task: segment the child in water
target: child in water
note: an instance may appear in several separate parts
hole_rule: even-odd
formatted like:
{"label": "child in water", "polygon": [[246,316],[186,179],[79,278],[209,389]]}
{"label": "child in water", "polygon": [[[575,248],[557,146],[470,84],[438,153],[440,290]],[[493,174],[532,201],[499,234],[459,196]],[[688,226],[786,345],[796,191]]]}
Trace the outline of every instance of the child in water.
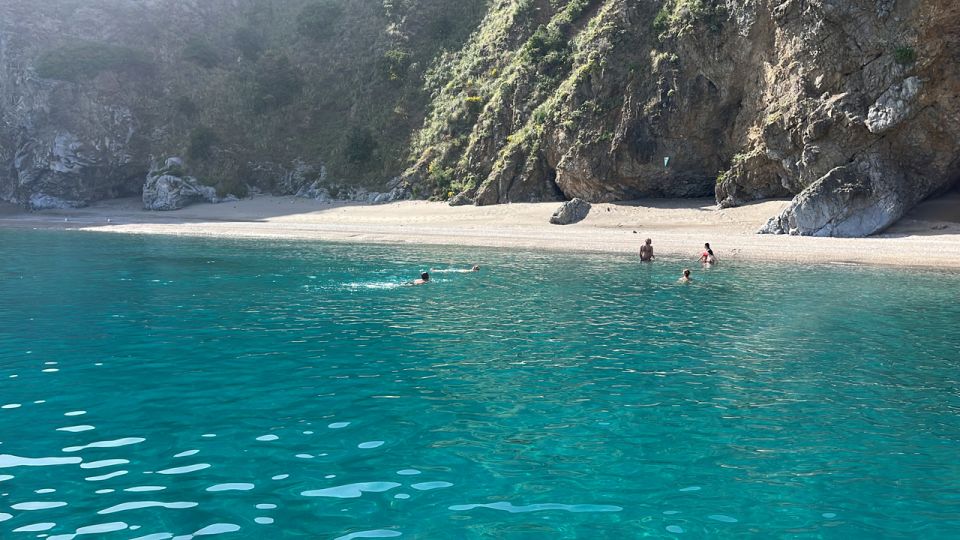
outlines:
{"label": "child in water", "polygon": [[425,272],[421,273],[420,278],[413,281],[412,284],[415,285],[420,285],[428,283],[430,279],[429,273]]}
{"label": "child in water", "polygon": [[688,269],[684,269],[681,278],[677,281],[680,283],[689,283],[693,281],[691,277],[691,271]]}

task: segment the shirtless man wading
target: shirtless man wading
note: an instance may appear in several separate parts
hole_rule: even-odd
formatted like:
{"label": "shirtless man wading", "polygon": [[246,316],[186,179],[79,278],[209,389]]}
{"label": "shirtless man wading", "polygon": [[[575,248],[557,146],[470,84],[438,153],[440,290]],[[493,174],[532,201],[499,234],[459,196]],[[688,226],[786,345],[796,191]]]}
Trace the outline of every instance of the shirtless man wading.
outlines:
{"label": "shirtless man wading", "polygon": [[652,240],[648,238],[645,242],[645,244],[641,246],[639,254],[640,254],[640,260],[643,262],[647,262],[652,261],[654,257],[652,244]]}

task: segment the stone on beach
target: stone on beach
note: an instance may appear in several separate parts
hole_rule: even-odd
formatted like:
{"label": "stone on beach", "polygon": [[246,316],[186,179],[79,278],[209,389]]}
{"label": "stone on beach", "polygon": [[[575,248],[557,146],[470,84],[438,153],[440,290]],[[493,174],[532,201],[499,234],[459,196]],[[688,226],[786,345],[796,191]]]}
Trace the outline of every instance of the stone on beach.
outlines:
{"label": "stone on beach", "polygon": [[550,218],[550,224],[565,225],[576,223],[586,218],[591,208],[591,204],[579,198],[574,198],[573,200],[564,202]]}
{"label": "stone on beach", "polygon": [[183,162],[178,158],[173,157],[166,160],[163,167],[155,168],[148,173],[142,195],[143,205],[146,210],[165,211],[178,210],[197,202],[217,202],[216,190],[212,187],[201,185],[196,178],[186,175],[184,171]]}

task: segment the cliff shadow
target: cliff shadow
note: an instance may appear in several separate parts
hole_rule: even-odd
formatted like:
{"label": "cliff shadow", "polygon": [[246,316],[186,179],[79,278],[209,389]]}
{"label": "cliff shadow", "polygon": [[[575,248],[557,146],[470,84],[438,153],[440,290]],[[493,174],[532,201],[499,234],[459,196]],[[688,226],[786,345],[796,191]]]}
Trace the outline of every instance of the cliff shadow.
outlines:
{"label": "cliff shadow", "polygon": [[956,184],[950,191],[943,195],[927,199],[919,204],[891,227],[877,236],[882,237],[928,236],[937,235],[955,235],[960,234],[960,184]]}

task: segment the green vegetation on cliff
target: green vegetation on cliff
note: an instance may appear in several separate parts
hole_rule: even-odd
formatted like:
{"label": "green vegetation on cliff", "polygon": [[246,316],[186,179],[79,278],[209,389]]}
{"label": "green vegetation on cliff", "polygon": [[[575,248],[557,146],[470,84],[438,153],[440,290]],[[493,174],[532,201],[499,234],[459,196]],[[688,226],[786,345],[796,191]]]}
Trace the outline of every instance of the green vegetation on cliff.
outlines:
{"label": "green vegetation on cliff", "polygon": [[126,72],[134,71],[141,74],[155,66],[148,53],[129,47],[97,42],[80,42],[46,51],[37,59],[36,68],[38,75],[44,78],[68,81],[76,81],[93,77],[105,71]]}
{"label": "green vegetation on cliff", "polygon": [[[254,162],[272,162],[289,170],[297,160],[325,166],[332,183],[377,187],[406,168],[411,137],[421,125],[431,96],[424,88],[423,76],[439,55],[458,49],[477,27],[486,10],[486,0],[464,0],[453,3],[445,0],[297,0],[266,2],[258,0],[212,0],[195,9],[173,3],[149,13],[119,0],[91,0],[85,9],[103,9],[109,28],[110,40],[81,42],[59,36],[40,46],[33,65],[41,78],[83,83],[108,70],[137,81],[149,69],[155,83],[128,96],[140,115],[156,128],[151,154],[182,155],[199,177],[209,178]],[[67,23],[85,7],[61,2],[56,9],[43,10],[43,15]],[[216,135],[216,144],[207,144],[211,133]],[[92,33],[77,27],[78,33]]]}

